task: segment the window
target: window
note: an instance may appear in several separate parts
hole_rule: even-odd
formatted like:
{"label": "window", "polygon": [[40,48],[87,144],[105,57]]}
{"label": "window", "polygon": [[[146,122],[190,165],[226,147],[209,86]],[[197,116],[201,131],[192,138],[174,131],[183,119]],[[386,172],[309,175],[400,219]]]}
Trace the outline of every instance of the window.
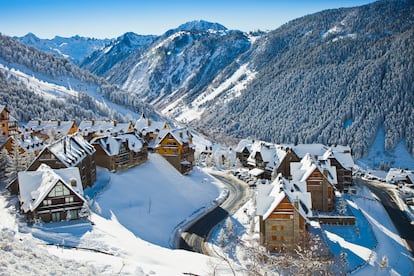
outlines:
{"label": "window", "polygon": [[43,206],[47,206],[52,205],[52,200],[48,199],[49,200],[43,200]]}
{"label": "window", "polygon": [[74,202],[74,200],[73,196],[69,196],[71,197],[65,197],[65,203],[70,203]]}
{"label": "window", "polygon": [[284,230],[284,226],[282,224],[280,227],[280,230],[284,231],[282,230]]}
{"label": "window", "polygon": [[283,241],[285,240],[283,235],[282,237],[281,235],[280,240]]}
{"label": "window", "polygon": [[277,226],[274,226],[274,225],[270,228],[274,231],[277,230]]}
{"label": "window", "polygon": [[69,211],[69,215],[71,220],[78,219],[79,217],[79,211],[77,210],[69,210],[68,213]]}
{"label": "window", "polygon": [[70,195],[70,193],[69,189],[66,188],[62,183],[58,183],[52,190],[49,194],[49,197],[57,197],[66,195]]}
{"label": "window", "polygon": [[274,235],[271,236],[272,240],[272,241],[276,241],[277,239],[278,238]]}
{"label": "window", "polygon": [[58,212],[54,212],[56,213],[52,213],[52,221],[57,222],[61,220],[60,215],[60,213]]}

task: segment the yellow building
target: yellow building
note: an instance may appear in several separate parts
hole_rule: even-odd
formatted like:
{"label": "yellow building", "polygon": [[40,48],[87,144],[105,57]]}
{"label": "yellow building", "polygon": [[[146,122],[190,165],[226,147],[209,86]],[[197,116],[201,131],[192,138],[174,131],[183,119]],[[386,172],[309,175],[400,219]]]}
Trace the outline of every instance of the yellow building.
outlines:
{"label": "yellow building", "polygon": [[163,131],[158,135],[157,142],[155,147],[155,151],[161,155],[172,165],[179,171],[183,174],[186,174],[191,171],[193,166],[194,160],[194,147],[192,143],[192,135],[188,130],[184,129],[177,129],[173,130],[167,130]]}
{"label": "yellow building", "polygon": [[7,137],[18,134],[18,129],[17,120],[13,118],[10,114],[9,110],[3,105],[0,105],[0,127],[1,129],[0,136]]}

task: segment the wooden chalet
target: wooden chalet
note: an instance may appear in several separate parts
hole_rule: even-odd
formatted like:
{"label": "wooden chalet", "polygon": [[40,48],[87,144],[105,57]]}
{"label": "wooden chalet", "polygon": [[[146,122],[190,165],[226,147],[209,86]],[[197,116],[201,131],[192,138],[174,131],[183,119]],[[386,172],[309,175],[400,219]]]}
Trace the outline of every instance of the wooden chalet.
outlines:
{"label": "wooden chalet", "polygon": [[156,144],[158,136],[160,132],[164,132],[170,129],[170,127],[168,123],[164,121],[153,121],[148,118],[143,114],[142,114],[141,118],[136,121],[134,127],[135,129],[147,143],[150,149],[154,148]]}
{"label": "wooden chalet", "polygon": [[328,149],[319,160],[329,160],[331,165],[336,168],[337,179],[337,183],[336,188],[341,192],[349,193],[353,191],[352,186],[353,186],[352,179],[352,172],[354,165],[353,159],[351,155],[351,151],[350,147],[346,146],[333,146],[328,148]]}
{"label": "wooden chalet", "polygon": [[87,203],[83,195],[83,189],[78,168],[74,167],[55,170],[42,163],[36,171],[26,171],[18,173],[19,187],[20,192],[19,199],[21,212],[25,215],[29,222],[33,222],[37,220],[44,222],[56,222],[64,220],[74,220],[82,218],[81,211]]}
{"label": "wooden chalet", "polygon": [[337,183],[336,171],[335,167],[332,167],[329,160],[321,161],[323,160],[317,161],[308,154],[299,162],[295,162],[291,163],[292,181],[298,183],[302,183],[306,184],[306,191],[311,193],[312,201],[312,210],[327,212],[333,211],[335,207],[335,187]]}
{"label": "wooden chalet", "polygon": [[92,139],[97,137],[114,136],[126,133],[130,133],[135,131],[133,126],[131,122],[125,123],[120,123],[116,121],[96,120],[92,120],[88,121],[86,120],[79,123],[78,131],[87,141],[91,141]]}
{"label": "wooden chalet", "polygon": [[79,168],[79,170],[83,187],[92,186],[96,179],[96,166],[94,158],[95,148],[78,134],[68,136],[64,137],[44,148],[39,154],[27,170],[30,171],[34,171],[38,169],[41,164],[46,164],[53,169],[57,169],[75,167]]}
{"label": "wooden chalet", "polygon": [[0,105],[0,136],[7,137],[18,134],[18,123],[16,119],[12,116],[11,116],[9,111],[6,106],[2,105]]}
{"label": "wooden chalet", "polygon": [[238,144],[235,150],[236,154],[236,157],[244,167],[248,167],[248,161],[247,161],[251,153],[251,148],[254,141],[247,139],[242,139]]}
{"label": "wooden chalet", "polygon": [[311,194],[305,191],[306,187],[300,186],[300,183],[294,184],[285,179],[280,173],[271,184],[258,186],[257,203],[257,214],[259,215],[260,237],[260,243],[272,252],[277,252],[293,250],[298,246],[303,244],[307,237],[308,217],[312,216],[311,205]]}
{"label": "wooden chalet", "polygon": [[157,142],[155,147],[155,151],[161,155],[172,165],[179,171],[183,174],[187,174],[192,170],[194,161],[194,153],[195,151],[194,146],[192,143],[192,135],[188,130],[184,129],[176,129],[174,130],[166,130],[160,133],[157,139]]}
{"label": "wooden chalet", "polygon": [[251,153],[247,159],[247,163],[248,167],[252,169],[251,174],[258,178],[271,179],[272,175],[276,175],[281,172],[285,177],[290,177],[291,174],[290,169],[290,163],[300,161],[299,157],[295,153],[290,147],[265,142],[261,141],[257,141],[252,144],[251,149]]}
{"label": "wooden chalet", "polygon": [[147,143],[134,132],[131,133],[121,134],[115,137],[111,136],[101,137],[94,138],[90,143],[96,148],[95,161],[98,166],[104,167],[111,171],[117,171],[124,170],[143,163],[147,161],[148,157],[148,152]]}

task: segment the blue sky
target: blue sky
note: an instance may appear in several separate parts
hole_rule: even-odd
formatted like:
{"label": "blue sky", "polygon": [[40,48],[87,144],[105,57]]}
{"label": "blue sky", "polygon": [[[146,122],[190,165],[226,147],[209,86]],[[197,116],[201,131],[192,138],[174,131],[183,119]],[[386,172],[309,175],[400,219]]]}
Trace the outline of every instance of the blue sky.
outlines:
{"label": "blue sky", "polygon": [[100,38],[111,38],[119,36],[126,32],[130,31],[140,34],[161,34],[186,22],[201,19],[222,24],[230,29],[238,29],[243,31],[264,30],[272,30],[295,18],[322,10],[343,7],[357,6],[373,2],[373,0],[301,0],[297,1],[277,0],[211,0],[207,1],[189,0],[171,1],[112,0],[0,0],[0,33],[12,36],[21,36],[31,32],[42,38],[51,38],[57,35],[68,37],[73,35],[77,35]]}

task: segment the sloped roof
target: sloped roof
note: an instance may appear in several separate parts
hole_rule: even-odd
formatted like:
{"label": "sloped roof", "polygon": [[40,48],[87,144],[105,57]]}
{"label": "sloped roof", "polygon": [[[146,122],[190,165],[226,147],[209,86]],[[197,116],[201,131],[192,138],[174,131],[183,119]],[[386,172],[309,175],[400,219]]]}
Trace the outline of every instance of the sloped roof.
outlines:
{"label": "sloped roof", "polygon": [[164,130],[160,131],[160,132],[156,141],[156,146],[158,146],[163,139],[169,134],[171,134],[177,142],[181,145],[184,143],[189,143],[191,146],[190,142],[190,138],[192,138],[193,137],[191,133],[191,132],[184,128],[179,128],[181,129],[172,129],[174,130],[168,129]]}
{"label": "sloped roof", "polygon": [[59,133],[65,135],[69,134],[69,132],[72,127],[76,123],[73,121],[63,121],[51,120],[47,121],[37,120],[30,120],[23,128],[27,131],[31,130],[34,131],[39,131],[45,133],[50,133],[53,128],[56,133]]}
{"label": "sloped roof", "polygon": [[290,182],[283,177],[280,173],[271,184],[258,186],[257,203],[257,215],[263,216],[263,219],[267,219],[273,211],[280,203],[286,196],[292,204],[297,200],[299,202],[297,211],[307,220],[308,217],[312,216],[311,206],[311,195],[301,183]]}
{"label": "sloped roof", "polygon": [[96,120],[92,120],[90,121],[83,121],[79,124],[78,131],[80,133],[84,136],[95,133],[99,135],[107,135],[127,133],[130,131],[131,123],[121,123],[114,121]]}
{"label": "sloped roof", "polygon": [[256,166],[256,162],[255,157],[257,153],[260,153],[264,162],[266,162],[266,169],[272,171],[273,169],[278,167],[285,157],[287,153],[283,147],[279,145],[274,144],[261,141],[255,141],[251,147],[251,152],[247,160],[248,163],[253,166]]}
{"label": "sloped roof", "polygon": [[[60,181],[69,189],[72,191],[82,199],[83,199],[83,189],[79,169],[75,167],[55,170],[43,163],[36,171],[29,171],[19,172],[18,175],[19,188],[20,192],[19,198],[22,210],[25,212],[32,211],[37,208],[42,201],[56,184]],[[76,182],[76,187],[72,187],[70,183],[73,178]]]}
{"label": "sloped roof", "polygon": [[42,150],[46,145],[45,141],[36,136],[32,136],[27,134],[21,134],[23,135],[12,136],[12,140],[13,138],[19,145],[22,148],[27,152],[34,152]]}
{"label": "sloped roof", "polygon": [[253,142],[254,144],[254,141],[250,139],[244,139],[240,140],[235,150],[235,152],[239,152],[243,151],[244,148],[247,148],[251,153],[251,149]]}
{"label": "sloped roof", "polygon": [[330,160],[317,161],[308,153],[302,158],[300,162],[293,162],[289,165],[291,166],[292,181],[305,182],[315,169],[318,169],[324,175],[324,171],[328,171],[326,176],[331,185],[335,186],[337,183],[337,179],[336,168],[330,164]]}
{"label": "sloped roof", "polygon": [[92,155],[95,151],[94,147],[85,140],[82,136],[77,134],[66,136],[46,147],[67,167],[75,166],[81,161],[88,155]]}
{"label": "sloped roof", "polygon": [[299,144],[297,145],[288,145],[286,146],[290,146],[297,155],[298,157],[302,159],[306,154],[310,154],[312,156],[321,156],[325,153],[328,148],[326,145],[320,144]]}
{"label": "sloped roof", "polygon": [[396,168],[391,168],[387,174],[385,179],[387,183],[388,182],[394,182],[405,181],[407,177],[414,183],[414,175],[412,171]]}
{"label": "sloped roof", "polygon": [[121,147],[121,143],[127,142],[128,149],[135,152],[140,152],[144,144],[143,140],[135,133],[128,133],[119,135],[115,137],[112,136],[98,137],[91,140],[91,144],[99,144],[108,156],[118,155]]}
{"label": "sloped roof", "polygon": [[342,146],[339,145],[335,146],[329,147],[320,159],[325,160],[330,158],[334,158],[346,169],[352,169],[355,165],[351,154],[351,150],[349,146]]}

